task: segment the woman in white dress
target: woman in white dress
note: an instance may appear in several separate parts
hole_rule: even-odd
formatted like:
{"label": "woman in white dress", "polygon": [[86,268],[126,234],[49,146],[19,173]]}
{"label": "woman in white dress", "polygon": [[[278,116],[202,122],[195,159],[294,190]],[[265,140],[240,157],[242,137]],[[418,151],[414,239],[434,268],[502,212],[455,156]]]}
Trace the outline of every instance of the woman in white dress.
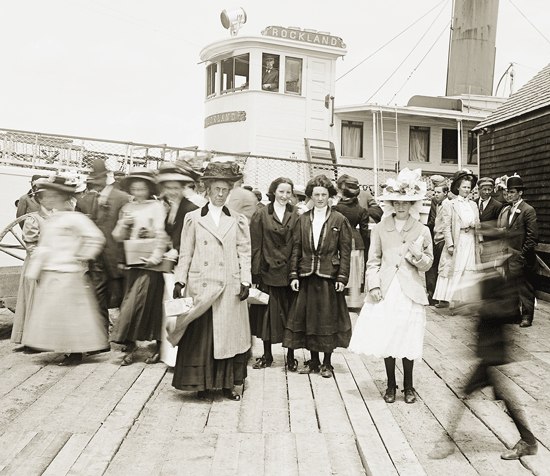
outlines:
{"label": "woman in white dress", "polygon": [[349,347],[352,351],[384,358],[388,382],[384,400],[388,403],[394,403],[396,396],[395,359],[400,357],[403,363],[405,403],[415,403],[416,397],[413,382],[413,360],[421,358],[426,321],[425,306],[429,303],[419,274],[428,270],[433,263],[432,241],[429,229],[419,222],[419,211],[427,188],[420,180],[421,170],[403,169],[397,178],[388,180],[382,199],[385,203],[383,220],[372,230],[366,275],[366,286],[368,294],[354,330]]}
{"label": "woman in white dress", "polygon": [[446,201],[440,212],[442,214],[445,243],[441,256],[438,273],[438,278],[433,297],[434,300],[445,301],[454,303],[471,301],[472,297],[469,293],[470,287],[465,279],[468,274],[476,273],[476,263],[480,263],[480,256],[482,249],[483,236],[478,232],[480,228],[479,211],[476,204],[467,198],[477,183],[477,179],[470,170],[465,169],[455,172],[451,186],[451,192],[458,196],[450,201]]}

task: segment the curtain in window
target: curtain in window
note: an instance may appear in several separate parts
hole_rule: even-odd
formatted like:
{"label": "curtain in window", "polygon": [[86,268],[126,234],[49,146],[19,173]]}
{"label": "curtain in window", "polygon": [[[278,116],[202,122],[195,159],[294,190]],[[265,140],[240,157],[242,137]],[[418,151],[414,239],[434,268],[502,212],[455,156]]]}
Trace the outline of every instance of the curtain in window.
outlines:
{"label": "curtain in window", "polygon": [[355,127],[343,124],[342,129],[342,156],[353,157],[362,157],[361,144],[361,139],[362,127]]}
{"label": "curtain in window", "polygon": [[419,162],[428,162],[428,158],[429,136],[428,131],[411,129],[410,132],[410,147],[409,160]]}

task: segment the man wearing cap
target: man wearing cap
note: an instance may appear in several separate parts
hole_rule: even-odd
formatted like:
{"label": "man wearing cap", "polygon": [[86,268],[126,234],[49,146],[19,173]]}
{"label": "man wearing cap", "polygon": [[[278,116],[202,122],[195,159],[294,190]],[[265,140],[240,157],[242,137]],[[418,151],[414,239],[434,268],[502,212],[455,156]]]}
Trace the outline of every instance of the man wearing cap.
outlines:
{"label": "man wearing cap", "polygon": [[483,177],[478,182],[479,198],[475,201],[478,207],[480,216],[480,222],[492,221],[497,219],[503,206],[503,204],[491,197],[491,195],[494,189],[495,183],[493,179],[488,177]]}
{"label": "man wearing cap", "polygon": [[94,286],[101,313],[105,319],[106,324],[110,323],[108,309],[119,307],[123,298],[122,281],[122,275],[117,264],[122,261],[123,252],[121,243],[116,242],[112,236],[112,232],[116,226],[121,208],[129,201],[129,196],[124,192],[107,183],[107,170],[103,159],[95,159],[93,163],[93,170],[88,177],[87,182],[90,192],[77,201],[76,210],[87,215],[98,227],[104,234],[106,241],[103,251],[96,259],[89,262],[89,276]]}
{"label": "man wearing cap", "polygon": [[535,275],[534,268],[536,261],[535,248],[538,242],[539,234],[535,209],[526,203],[523,199],[523,195],[525,188],[522,180],[519,176],[515,175],[508,178],[507,183],[507,199],[509,204],[504,207],[500,213],[497,222],[497,228],[505,232],[505,236],[507,240],[507,249],[502,252],[511,251],[512,255],[508,260],[508,277],[514,280],[518,290],[521,307],[521,319],[520,327],[530,327],[533,321],[534,311],[535,293],[533,284]]}
{"label": "man wearing cap", "polygon": [[279,71],[274,68],[274,58],[269,55],[266,59],[266,64],[263,72],[262,79],[262,89],[270,91],[278,91],[279,75]]}
{"label": "man wearing cap", "polygon": [[[31,188],[25,195],[21,196],[17,202],[17,207],[16,218],[32,212],[37,212],[40,210],[40,206],[34,198],[34,194],[36,193],[36,188],[35,184],[38,179],[45,178],[41,175],[33,175],[31,179]],[[22,229],[25,221],[23,221],[19,224]]]}

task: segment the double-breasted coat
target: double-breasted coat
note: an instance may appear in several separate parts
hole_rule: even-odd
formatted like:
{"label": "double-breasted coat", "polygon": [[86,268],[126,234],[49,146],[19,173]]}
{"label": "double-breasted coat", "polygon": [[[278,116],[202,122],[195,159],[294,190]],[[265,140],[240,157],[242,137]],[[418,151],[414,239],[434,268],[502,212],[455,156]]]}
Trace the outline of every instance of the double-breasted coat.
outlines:
{"label": "double-breasted coat", "polygon": [[283,287],[289,285],[290,261],[293,241],[291,236],[299,216],[293,205],[287,204],[282,223],[274,210],[273,203],[269,205],[257,211],[252,218],[250,229],[252,248],[252,275],[255,282],[260,281],[269,286]]}
{"label": "double-breasted coat", "polygon": [[249,225],[245,216],[223,207],[218,227],[208,212],[209,203],[202,208],[188,213],[185,218],[179,260],[175,273],[175,281],[185,284],[186,295],[193,298],[193,306],[191,310],[178,316],[175,322],[168,326],[168,341],[177,346],[188,324],[212,307],[214,354],[214,359],[226,359],[245,352],[250,348],[250,328],[247,303],[239,300],[240,286],[243,282],[251,283],[251,251]]}
{"label": "double-breasted coat", "polygon": [[[455,270],[455,264],[457,253],[450,254],[448,250],[450,246],[454,246],[455,251],[458,243],[461,228],[464,228],[464,221],[461,217],[461,214],[457,199],[453,200],[445,200],[439,212],[442,216],[443,222],[443,232],[445,240],[445,245],[441,255],[438,275],[449,279],[453,274]],[[476,245],[476,264],[480,263],[480,250],[478,246],[478,242],[480,238],[479,232],[480,228],[479,211],[474,201],[467,200],[468,205],[473,209],[475,221]]]}
{"label": "double-breasted coat", "polygon": [[[428,228],[412,217],[408,218],[400,233],[395,229],[395,220],[393,215],[385,218],[373,228],[366,272],[367,289],[370,291],[375,288],[380,288],[383,297],[385,297],[392,281],[396,276],[405,295],[418,304],[428,304],[427,296],[418,271],[426,271],[430,269],[433,259],[432,239]],[[414,266],[405,257],[411,243],[415,242],[421,235],[423,239],[423,256]]]}

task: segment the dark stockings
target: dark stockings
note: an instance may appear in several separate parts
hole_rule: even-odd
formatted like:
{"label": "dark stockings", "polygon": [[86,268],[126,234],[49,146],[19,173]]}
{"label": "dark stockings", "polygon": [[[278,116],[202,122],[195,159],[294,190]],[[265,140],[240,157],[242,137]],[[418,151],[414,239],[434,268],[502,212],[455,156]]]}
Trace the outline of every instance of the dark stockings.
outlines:
{"label": "dark stockings", "polygon": [[294,349],[288,348],[287,351],[287,363],[293,363],[295,358],[294,355]]}
{"label": "dark stockings", "polygon": [[[320,366],[320,353],[315,351],[310,351],[311,359],[312,366]],[[330,352],[325,352],[324,354],[323,365],[327,367],[328,368],[332,368],[331,365],[331,359],[332,353]]]}
{"label": "dark stockings", "polygon": [[265,341],[263,342],[264,350],[264,354],[266,361],[273,361],[273,357],[271,345],[271,341]]}
{"label": "dark stockings", "polygon": [[[403,357],[402,361],[404,373],[404,389],[413,388],[413,367],[414,361]],[[392,357],[388,357],[384,359],[387,377],[387,384],[388,388],[396,388],[395,367],[395,363],[396,359]]]}

